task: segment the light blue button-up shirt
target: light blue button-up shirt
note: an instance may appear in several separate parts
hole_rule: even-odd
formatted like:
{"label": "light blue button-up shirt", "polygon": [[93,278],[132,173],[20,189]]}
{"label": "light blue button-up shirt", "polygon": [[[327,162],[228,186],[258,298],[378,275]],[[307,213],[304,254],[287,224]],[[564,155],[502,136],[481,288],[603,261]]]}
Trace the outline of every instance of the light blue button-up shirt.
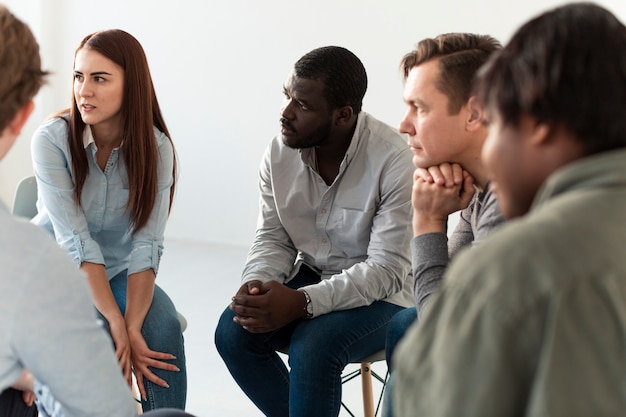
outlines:
{"label": "light blue button-up shirt", "polygon": [[155,127],[155,135],[159,151],[158,188],[155,204],[148,222],[142,229],[133,232],[130,227],[130,215],[126,208],[128,200],[128,174],[119,148],[113,149],[104,171],[97,165],[96,158],[97,147],[89,127],[85,130],[84,143],[89,165],[89,172],[82,191],[80,208],[75,204],[73,175],[69,148],[68,127],[64,119],[54,118],[45,123],[35,132],[31,145],[33,164],[38,186],[38,215],[33,219],[34,223],[47,229],[54,234],[58,244],[65,249],[78,266],[84,262],[104,264],[109,279],[126,269],[129,275],[152,268],[156,275],[163,248],[164,231],[168,216],[174,154],[172,145],[166,136]]}
{"label": "light blue button-up shirt", "polygon": [[414,304],[412,294],[413,283],[410,267],[409,243],[412,236],[411,223],[412,216],[411,197],[413,167],[411,153],[405,141],[397,131],[361,111],[352,140],[333,183],[329,187],[314,169],[312,149],[292,149],[284,145],[280,137],[274,138],[266,150],[260,169],[260,209],[255,240],[250,250],[243,274],[243,281],[257,280],[287,282],[299,269],[301,262],[321,271],[322,281],[306,288],[311,298],[312,309],[315,316],[333,311],[349,309],[368,305],[377,300],[384,300],[398,305],[409,306]]}

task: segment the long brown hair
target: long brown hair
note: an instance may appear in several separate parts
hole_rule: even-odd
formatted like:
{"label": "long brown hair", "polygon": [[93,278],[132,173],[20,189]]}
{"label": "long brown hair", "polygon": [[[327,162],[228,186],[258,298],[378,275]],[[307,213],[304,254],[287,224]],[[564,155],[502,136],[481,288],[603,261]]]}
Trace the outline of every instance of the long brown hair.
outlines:
{"label": "long brown hair", "polygon": [[[158,183],[158,164],[159,154],[153,128],[155,127],[165,134],[172,143],[171,138],[159,107],[144,50],[138,41],[130,34],[121,30],[107,30],[90,34],[81,41],[75,53],[85,48],[98,52],[118,65],[124,70],[124,90],[121,110],[122,136],[121,150],[128,174],[129,198],[127,205],[133,230],[139,230],[146,224],[152,212],[156,198]],[[83,144],[83,133],[86,126],[79,112],[74,94],[72,94],[72,104],[69,110],[69,138],[75,189],[74,191],[76,203],[80,206],[82,190],[89,171],[87,157]],[[174,151],[173,179],[170,191],[170,211],[172,205],[177,177],[177,165]]]}

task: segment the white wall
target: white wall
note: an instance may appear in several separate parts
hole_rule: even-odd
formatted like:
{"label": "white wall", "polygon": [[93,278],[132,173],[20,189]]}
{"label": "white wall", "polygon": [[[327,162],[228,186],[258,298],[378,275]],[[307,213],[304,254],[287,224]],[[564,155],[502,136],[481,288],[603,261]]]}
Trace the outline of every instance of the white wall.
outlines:
{"label": "white wall", "polygon": [[[552,0],[531,0],[511,3],[498,0],[443,0],[436,2],[397,0],[264,0],[233,0],[217,2],[210,0],[109,0],[105,2],[88,2],[81,0],[4,0],[5,4],[30,25],[40,41],[45,67],[55,73],[37,99],[37,111],[27,126],[18,145],[0,165],[0,198],[10,204],[18,178],[31,174],[29,140],[34,129],[47,115],[69,104],[73,51],[85,34],[101,29],[118,28],[129,31],[142,43],[146,51],[162,109],[177,148],[181,167],[179,188],[167,232],[168,237],[248,245],[253,235],[257,212],[257,169],[264,147],[277,131],[283,81],[295,60],[313,48],[331,44],[347,47],[360,57],[368,70],[369,86],[363,109],[396,127],[404,111],[401,99],[402,84],[398,68],[399,60],[418,40],[445,32],[465,31],[491,34],[505,43],[520,24],[538,13],[564,2]],[[622,0],[604,0],[600,2],[626,21],[626,3]]]}

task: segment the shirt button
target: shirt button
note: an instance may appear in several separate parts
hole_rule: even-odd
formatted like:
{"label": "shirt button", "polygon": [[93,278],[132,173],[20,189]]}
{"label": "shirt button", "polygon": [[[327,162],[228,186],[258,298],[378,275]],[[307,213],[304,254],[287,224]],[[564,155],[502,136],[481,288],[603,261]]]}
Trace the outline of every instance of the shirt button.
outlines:
{"label": "shirt button", "polygon": [[321,208],[321,213],[324,214],[328,211],[327,210],[323,208],[322,210]]}
{"label": "shirt button", "polygon": [[326,244],[327,242],[327,240],[326,239],[322,239],[322,243]]}

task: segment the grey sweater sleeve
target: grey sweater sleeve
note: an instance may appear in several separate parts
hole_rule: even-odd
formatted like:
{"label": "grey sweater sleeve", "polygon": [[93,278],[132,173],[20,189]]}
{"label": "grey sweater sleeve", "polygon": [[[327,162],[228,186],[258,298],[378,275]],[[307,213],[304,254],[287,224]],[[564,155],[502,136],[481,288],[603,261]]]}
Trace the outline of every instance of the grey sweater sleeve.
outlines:
{"label": "grey sweater sleeve", "polygon": [[430,295],[438,290],[440,285],[442,276],[449,260],[447,246],[447,236],[443,233],[430,233],[414,237],[411,242],[411,249],[413,269],[413,273],[415,278],[414,293],[418,313],[421,311]]}
{"label": "grey sweater sleeve", "polygon": [[449,240],[445,233],[428,233],[414,237],[411,242],[411,251],[414,280],[414,295],[418,313],[423,309],[429,297],[440,288],[443,275],[452,256],[462,248],[472,242],[474,238],[471,226],[471,213],[472,205],[461,212],[461,214],[457,225]]}
{"label": "grey sweater sleeve", "polygon": [[477,193],[469,206],[460,213],[459,221],[455,229],[450,236],[449,241],[445,233],[430,233],[414,237],[411,242],[411,248],[413,271],[415,279],[414,293],[418,313],[423,310],[430,296],[437,291],[441,285],[442,279],[450,259],[466,246],[476,243],[488,236],[494,229],[504,221],[494,195],[488,191],[481,194]]}

